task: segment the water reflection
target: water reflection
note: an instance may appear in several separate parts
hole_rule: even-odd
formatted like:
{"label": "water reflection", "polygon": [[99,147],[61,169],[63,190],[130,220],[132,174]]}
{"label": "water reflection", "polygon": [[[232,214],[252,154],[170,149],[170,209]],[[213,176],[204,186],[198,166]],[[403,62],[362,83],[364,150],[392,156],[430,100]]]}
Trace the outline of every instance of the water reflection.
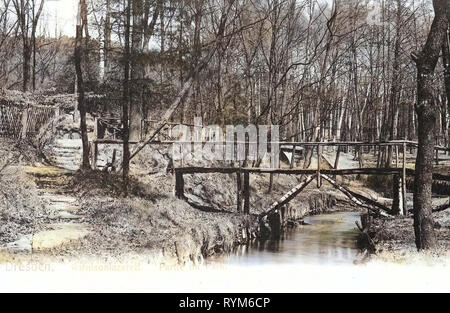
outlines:
{"label": "water reflection", "polygon": [[286,264],[296,264],[300,263],[309,264],[326,264],[330,265],[343,264],[352,264],[358,252],[356,245],[356,239],[358,232],[354,222],[360,219],[359,213],[344,213],[338,213],[308,217],[304,221],[311,225],[301,226],[294,230],[288,232],[279,240],[256,241],[248,246],[239,247],[236,252],[220,260],[220,261],[228,264],[248,266],[257,265]]}

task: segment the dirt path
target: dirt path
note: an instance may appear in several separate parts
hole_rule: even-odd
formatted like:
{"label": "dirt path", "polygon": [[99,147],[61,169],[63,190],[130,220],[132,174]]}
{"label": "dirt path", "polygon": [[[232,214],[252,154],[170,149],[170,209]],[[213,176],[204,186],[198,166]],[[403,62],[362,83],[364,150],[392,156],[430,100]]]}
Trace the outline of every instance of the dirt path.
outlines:
{"label": "dirt path", "polygon": [[46,204],[46,208],[50,213],[47,219],[48,223],[41,230],[30,235],[24,236],[18,240],[7,245],[8,250],[12,252],[25,252],[29,253],[58,248],[78,240],[89,234],[89,225],[83,222],[83,216],[79,214],[80,207],[76,198],[72,196],[70,191],[66,186],[68,179],[73,173],[67,170],[55,167],[39,166],[41,167],[27,167],[23,169],[35,182],[38,189],[39,196]]}

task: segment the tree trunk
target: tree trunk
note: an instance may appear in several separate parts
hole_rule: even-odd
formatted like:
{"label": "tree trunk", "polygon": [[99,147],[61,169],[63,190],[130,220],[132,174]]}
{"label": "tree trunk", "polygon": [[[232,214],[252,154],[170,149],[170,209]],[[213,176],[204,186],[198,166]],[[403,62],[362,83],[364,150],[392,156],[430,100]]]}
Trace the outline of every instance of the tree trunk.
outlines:
{"label": "tree trunk", "polygon": [[[390,140],[397,140],[398,130],[399,107],[402,85],[402,81],[400,57],[402,37],[402,5],[400,0],[397,0],[396,34],[395,38],[394,47],[394,56],[392,72],[392,79],[391,92],[389,101],[391,121],[390,134]],[[387,158],[386,167],[390,168],[392,164],[393,152],[393,147],[389,145],[388,150],[388,154]]]}
{"label": "tree trunk", "polygon": [[28,41],[28,39],[25,40],[23,44],[23,63],[22,68],[23,66],[23,84],[22,88],[24,92],[28,91],[29,82],[30,78],[30,70],[31,54],[32,52],[31,47]]}
{"label": "tree trunk", "polygon": [[417,155],[416,166],[414,201],[414,226],[416,241],[416,247],[420,250],[432,249],[436,247],[436,239],[434,229],[434,223],[432,213],[432,175],[434,155],[434,132],[438,109],[435,94],[435,88],[434,73],[439,57],[440,52],[448,27],[448,23],[447,14],[449,6],[446,0],[434,0],[434,6],[435,16],[426,44],[421,52],[412,54],[412,56],[418,68],[417,97],[416,109],[418,117],[418,139],[419,143]]}
{"label": "tree trunk", "polygon": [[446,143],[450,148],[450,128],[448,128],[447,111],[450,115],[450,30],[447,28],[447,33],[445,37],[442,50],[443,54],[444,74],[444,82],[446,95],[447,105],[447,110],[444,110],[445,123],[446,133],[444,134],[446,137]]}
{"label": "tree trunk", "polygon": [[105,77],[108,75],[109,69],[109,54],[111,43],[111,7],[110,0],[106,0],[106,5],[105,26],[104,31],[103,60],[103,69]]}
{"label": "tree trunk", "polygon": [[[87,134],[86,117],[86,110],[84,98],[84,84],[83,80],[81,63],[82,57],[82,38],[83,26],[81,21],[81,17],[79,15],[76,28],[76,36],[74,57],[75,61],[76,79],[77,83],[78,99],[78,109],[80,113],[80,126],[82,141],[83,152],[82,157],[82,163],[81,168],[85,170],[90,168],[89,151],[89,143]],[[81,0],[80,3],[81,6]]]}
{"label": "tree trunk", "polygon": [[129,165],[130,161],[129,136],[129,113],[130,91],[130,63],[131,59],[130,46],[130,20],[131,18],[130,1],[128,1],[126,11],[125,39],[125,46],[124,69],[123,96],[122,114],[123,134],[123,164],[122,164],[124,188],[125,194],[127,194],[128,186]]}

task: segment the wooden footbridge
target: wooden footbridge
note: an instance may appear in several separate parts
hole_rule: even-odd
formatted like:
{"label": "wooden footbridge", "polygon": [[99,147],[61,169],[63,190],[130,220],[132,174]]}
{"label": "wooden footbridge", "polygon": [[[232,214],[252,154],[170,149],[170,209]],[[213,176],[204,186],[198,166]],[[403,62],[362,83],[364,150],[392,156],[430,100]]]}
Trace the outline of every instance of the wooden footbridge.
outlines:
{"label": "wooden footbridge", "polygon": [[[184,175],[216,173],[227,174],[236,174],[237,196],[237,212],[243,211],[246,215],[250,213],[250,174],[275,174],[294,175],[303,177],[302,182],[290,190],[279,200],[266,209],[260,216],[262,217],[283,207],[298,195],[315,179],[320,189],[324,180],[348,197],[351,202],[360,207],[365,208],[378,215],[408,215],[408,206],[406,197],[407,191],[406,183],[408,178],[413,178],[415,174],[414,170],[408,167],[406,153],[408,147],[417,147],[417,143],[409,141],[393,141],[380,143],[336,142],[304,143],[278,143],[282,145],[290,145],[293,150],[292,160],[296,151],[300,151],[295,147],[300,147],[312,149],[316,146],[317,160],[322,160],[323,147],[351,147],[367,147],[371,146],[376,148],[391,147],[396,151],[396,167],[388,168],[362,168],[340,169],[321,169],[321,161],[317,161],[317,168],[313,169],[293,168],[291,163],[291,168],[275,168],[233,167],[217,167],[213,168],[197,167],[174,167],[175,181],[174,191],[176,198],[185,199],[184,188]],[[347,188],[337,183],[334,177],[339,176],[351,176],[354,175],[393,175],[393,204],[390,208],[385,205]],[[449,192],[450,175],[434,174],[432,180],[444,183]],[[450,149],[443,147],[435,146],[437,158],[439,158],[439,152],[443,151],[447,153]],[[402,158],[401,167],[398,166],[400,151]],[[339,156],[337,155],[335,164],[337,165]]]}
{"label": "wooden footbridge", "polygon": [[[302,177],[302,182],[289,191],[278,201],[274,203],[263,212],[262,217],[284,206],[302,192],[312,181],[316,180],[318,189],[326,181],[349,198],[356,205],[381,215],[407,215],[409,211],[406,197],[407,191],[407,184],[414,181],[415,171],[408,164],[407,151],[418,148],[418,142],[403,140],[397,140],[386,142],[267,142],[268,153],[273,144],[278,144],[281,152],[288,160],[289,168],[265,168],[244,166],[240,167],[183,167],[183,160],[173,168],[175,180],[174,187],[174,193],[178,198],[185,199],[184,189],[185,185],[184,175],[216,173],[236,175],[237,195],[237,211],[249,214],[251,206],[250,201],[250,175],[261,174],[275,174],[294,175]],[[385,205],[349,189],[337,183],[335,176],[351,176],[354,175],[393,175],[393,204],[390,208]],[[363,154],[365,148],[377,152],[391,150],[394,163],[388,168],[358,166],[357,168],[340,168],[339,163],[340,151],[353,148]],[[218,142],[206,141],[205,137],[202,142],[182,142],[173,140],[170,131],[170,127],[166,127],[165,134],[162,134],[163,127],[156,127],[154,134],[161,134],[166,141],[160,141],[160,136],[151,136],[149,140],[145,141],[145,130],[150,123],[156,123],[156,121],[142,121],[141,126],[139,140],[130,142],[130,144],[138,146],[137,151],[146,145],[161,145],[169,146],[176,143],[198,145],[210,144],[227,146],[228,142]],[[316,168],[297,168],[295,162],[296,157],[304,157],[304,151],[314,152],[317,160]],[[92,142],[92,163],[95,167],[97,163],[98,145],[123,144],[122,140],[100,138],[96,137]],[[440,184],[446,190],[446,194],[450,196],[450,175],[440,174],[433,174],[434,182]],[[323,151],[330,148],[338,149],[334,160],[328,162],[331,168],[321,168],[321,161],[324,157]],[[435,145],[436,164],[438,165],[442,156],[450,152],[450,148]],[[246,158],[250,142],[234,142],[231,144],[245,146]],[[170,123],[166,121],[165,126],[181,125],[178,123]],[[196,125],[182,124],[191,127]],[[251,162],[244,161],[243,165]]]}
{"label": "wooden footbridge", "polygon": [[[184,175],[213,173],[236,174],[237,194],[237,210],[249,214],[251,206],[250,201],[250,174],[280,174],[302,176],[302,182],[289,191],[279,200],[266,209],[262,215],[266,215],[286,205],[306,188],[312,181],[316,180],[318,189],[322,186],[322,182],[326,181],[344,194],[355,204],[376,213],[394,215],[401,214],[405,215],[409,213],[406,197],[408,182],[414,182],[415,171],[407,163],[407,150],[417,148],[417,142],[402,140],[385,142],[275,142],[268,143],[268,153],[274,144],[279,145],[281,152],[289,159],[289,168],[265,168],[244,166],[240,167],[218,167],[214,168],[196,167],[184,167],[182,161],[180,166],[174,168],[175,186],[174,190],[177,197],[184,198]],[[20,110],[0,102],[0,136],[5,136],[13,138],[24,138],[31,134],[35,134],[43,125],[59,115],[59,108],[37,106]],[[392,175],[394,179],[393,190],[394,200],[391,209],[372,199],[366,197],[338,184],[334,178],[338,176],[350,176],[352,175]],[[389,149],[395,157],[395,166],[388,168],[365,168],[360,164],[359,168],[351,168],[343,169],[339,168],[339,150],[353,148],[362,154],[367,147],[375,152]],[[183,142],[171,140],[171,127],[180,123],[169,123],[167,115],[162,121],[154,121],[142,120],[140,127],[139,140],[129,143],[138,145],[133,156],[145,145],[170,145]],[[116,138],[115,134],[120,131],[120,120],[116,118],[95,118],[94,137],[91,142],[92,162],[95,169],[97,165],[98,146],[105,144],[123,144],[122,140]],[[317,168],[296,168],[295,163],[296,156],[300,156],[305,151],[316,152]],[[336,159],[330,169],[321,169],[321,161],[323,157],[323,148],[337,147]],[[450,175],[446,173],[434,173],[432,181],[442,188],[445,194],[450,196]],[[440,163],[440,156],[450,153],[450,147],[435,146],[436,164]],[[113,139],[104,139],[105,128],[107,124],[112,129]],[[146,141],[145,134],[152,123],[156,125],[152,136]],[[228,142],[192,142],[188,144],[197,145],[206,143],[228,145]],[[155,137],[164,130],[168,133],[161,137],[170,139],[166,141],[158,141],[159,137]],[[244,145],[247,153],[250,142],[232,142],[236,145]],[[195,127],[195,125],[183,124],[189,127]],[[443,208],[450,206],[445,204]]]}

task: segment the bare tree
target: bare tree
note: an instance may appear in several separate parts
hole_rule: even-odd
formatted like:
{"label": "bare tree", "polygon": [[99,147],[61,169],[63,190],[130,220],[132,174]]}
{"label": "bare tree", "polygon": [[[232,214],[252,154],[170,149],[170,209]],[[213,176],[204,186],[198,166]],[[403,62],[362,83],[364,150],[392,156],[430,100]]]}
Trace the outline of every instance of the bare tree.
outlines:
{"label": "bare tree", "polygon": [[[23,49],[23,66],[22,64],[23,72],[23,83],[22,85],[23,91],[28,91],[29,87],[31,64],[31,59],[33,55],[33,68],[35,67],[35,49],[37,25],[44,6],[44,0],[41,0],[38,7],[34,0],[13,0],[14,5],[21,33]],[[33,76],[33,82],[34,80],[34,75]],[[33,69],[33,73],[35,73]]]}
{"label": "bare tree", "polygon": [[124,34],[125,38],[124,59],[123,99],[122,108],[123,139],[123,163],[122,163],[124,190],[127,194],[128,186],[130,159],[130,149],[129,145],[130,133],[129,129],[130,129],[129,115],[131,98],[130,89],[130,79],[131,57],[131,0],[127,0],[125,3],[125,21]]}
{"label": "bare tree", "polygon": [[[87,21],[87,8],[85,0],[80,0],[77,18],[75,46],[74,57],[75,61],[76,77],[78,97],[78,109],[80,113],[80,127],[82,140],[83,152],[81,168],[85,170],[90,169],[89,150],[89,143],[87,134],[86,113],[85,94],[82,68],[83,40],[83,28],[85,31],[86,35],[88,34],[86,21]],[[89,39],[86,36],[86,41]]]}

